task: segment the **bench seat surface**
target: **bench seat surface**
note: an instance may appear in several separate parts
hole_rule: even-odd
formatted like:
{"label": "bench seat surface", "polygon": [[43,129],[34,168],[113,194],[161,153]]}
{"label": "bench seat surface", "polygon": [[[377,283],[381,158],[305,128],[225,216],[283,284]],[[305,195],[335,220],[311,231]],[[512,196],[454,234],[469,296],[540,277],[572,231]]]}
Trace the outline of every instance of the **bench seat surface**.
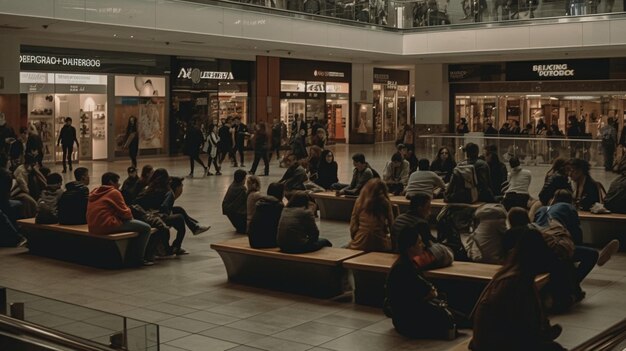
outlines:
{"label": "bench seat surface", "polygon": [[583,211],[579,210],[578,212],[580,220],[599,221],[618,221],[626,223],[626,214],[611,213],[607,214],[594,214],[588,211]]}
{"label": "bench seat surface", "polygon": [[[351,196],[338,196],[333,192],[328,192],[324,192],[312,193],[311,196],[318,199],[325,200],[333,200],[349,202],[355,202],[357,197]],[[431,202],[431,206],[435,208],[441,208],[447,205],[464,205],[473,207],[477,208],[485,203],[480,202],[472,204],[453,204],[447,203],[442,199],[433,199]],[[406,199],[406,197],[398,195],[399,196],[390,196],[390,201],[394,204],[405,206],[410,205],[410,200]]]}
{"label": "bench seat surface", "polygon": [[39,224],[35,223],[35,218],[26,219],[18,220],[19,224],[27,228],[37,229],[41,229],[49,231],[60,232],[71,234],[80,235],[105,240],[120,240],[132,238],[139,236],[136,232],[127,232],[104,235],[90,234],[86,224],[80,225],[71,225],[49,224]]}
{"label": "bench seat surface", "polygon": [[217,251],[223,251],[280,259],[299,262],[313,263],[332,266],[340,265],[343,261],[362,254],[364,251],[339,248],[327,247],[314,252],[299,254],[292,254],[280,252],[279,248],[259,249],[250,248],[247,236],[239,238],[232,239],[222,242],[211,244],[211,248]]}

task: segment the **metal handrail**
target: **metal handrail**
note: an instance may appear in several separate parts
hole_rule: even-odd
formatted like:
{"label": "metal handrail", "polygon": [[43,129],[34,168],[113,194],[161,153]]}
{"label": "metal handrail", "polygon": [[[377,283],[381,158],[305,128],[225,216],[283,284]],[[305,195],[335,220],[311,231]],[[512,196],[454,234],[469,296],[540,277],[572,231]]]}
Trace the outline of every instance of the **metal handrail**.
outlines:
{"label": "metal handrail", "polygon": [[417,135],[418,138],[436,138],[457,139],[461,138],[478,139],[496,140],[517,141],[561,141],[584,142],[588,142],[599,143],[602,141],[600,139],[580,138],[569,138],[566,136],[557,136],[553,137],[537,136],[534,137],[530,136],[513,136],[509,135],[505,136],[497,136],[474,134],[427,134],[423,135]]}
{"label": "metal handrail", "polygon": [[22,335],[45,341],[60,346],[69,348],[78,351],[101,351],[122,350],[104,346],[91,341],[87,340],[61,332],[45,327],[28,322],[6,316],[0,314],[0,329],[16,335]]}
{"label": "metal handrail", "polygon": [[626,339],[626,318],[604,331],[578,346],[569,351],[611,351]]}

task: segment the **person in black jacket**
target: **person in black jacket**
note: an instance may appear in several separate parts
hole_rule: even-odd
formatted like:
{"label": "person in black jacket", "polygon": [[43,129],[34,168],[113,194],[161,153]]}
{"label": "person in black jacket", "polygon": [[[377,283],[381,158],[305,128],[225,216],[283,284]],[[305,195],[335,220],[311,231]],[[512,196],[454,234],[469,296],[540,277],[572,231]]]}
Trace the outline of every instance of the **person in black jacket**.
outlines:
{"label": "person in black jacket", "polygon": [[450,151],[447,147],[443,147],[439,149],[436,157],[433,161],[430,166],[430,170],[436,173],[441,177],[442,177],[445,183],[449,183],[452,176],[453,171],[456,166],[456,164]]}
{"label": "person in black jacket", "polygon": [[247,225],[247,190],[245,186],[246,174],[244,170],[239,169],[234,172],[234,181],[229,187],[224,197],[222,204],[222,213],[227,216],[231,223],[236,229],[237,233],[244,234],[246,233]]}
{"label": "person in black jacket", "polygon": [[219,161],[220,167],[226,156],[228,155],[235,167],[237,166],[236,161],[235,155],[233,149],[233,137],[231,131],[231,119],[227,118],[222,126],[218,129],[219,143],[218,141]]}
{"label": "person in black jacket", "polygon": [[135,193],[139,179],[140,179],[138,175],[137,170],[134,166],[129,166],[127,170],[128,177],[124,181],[120,190],[123,196],[125,201],[129,206],[134,203],[137,193]]}
{"label": "person in black jacket", "polygon": [[587,161],[580,159],[573,159],[568,162],[570,170],[569,174],[574,190],[574,201],[578,209],[589,211],[596,202],[601,203],[602,201],[600,197],[599,184],[589,175],[590,166]]}
{"label": "person in black jacket", "polygon": [[39,134],[33,130],[29,130],[28,137],[26,142],[25,151],[25,155],[31,155],[34,157],[40,168],[43,167],[42,161],[44,157],[43,142]]}
{"label": "person in black jacket", "polygon": [[338,167],[337,163],[334,159],[333,152],[329,150],[325,150],[321,153],[319,164],[317,170],[317,176],[313,182],[318,185],[325,189],[330,189],[331,185],[338,182]]}
{"label": "person in black jacket", "polygon": [[[244,161],[244,148],[245,138],[249,135],[247,126],[241,122],[240,118],[236,117],[234,120],[234,134],[235,140],[234,151],[238,153],[240,158],[240,166],[245,168]],[[235,162],[236,164],[236,159]]]}
{"label": "person in black jacket", "polygon": [[[264,176],[269,176],[269,159],[268,155],[269,149],[269,142],[265,123],[258,123],[256,126],[256,131],[253,137],[254,141],[253,143],[254,147],[254,160],[251,168],[248,174],[254,175],[256,172],[259,163],[261,159],[263,159],[264,165]],[[243,161],[242,164],[243,167]]]}
{"label": "person in black jacket", "polygon": [[74,175],[76,180],[65,185],[66,190],[60,198],[58,202],[58,213],[59,223],[63,225],[70,225],[87,224],[86,215],[89,193],[88,187],[90,180],[88,168],[80,167],[74,170]]}
{"label": "person in black jacket", "polygon": [[497,149],[497,145],[487,145],[485,148],[485,160],[489,166],[490,172],[490,187],[492,192],[494,196],[502,196],[502,185],[507,179],[507,170],[506,165],[500,161],[498,156]]}
{"label": "person in black jacket", "polygon": [[195,162],[198,162],[203,168],[205,174],[208,169],[203,162],[199,157],[201,147],[204,141],[202,133],[193,122],[188,122],[185,137],[185,145],[184,143],[185,153],[188,155],[190,163],[190,170],[189,177],[193,177]]}
{"label": "person in black jacket", "polygon": [[136,168],[137,166],[137,158],[139,142],[139,137],[137,127],[137,120],[135,116],[130,116],[128,122],[126,130],[126,138],[125,147],[127,147],[129,151],[129,158],[130,156],[132,166]]}
{"label": "person in black jacket", "polygon": [[63,158],[62,162],[63,164],[63,173],[66,173],[66,160],[69,165],[69,170],[72,171],[72,161],[71,161],[73,150],[74,142],[77,148],[80,146],[77,139],[76,130],[72,125],[72,118],[68,117],[65,120],[65,125],[61,128],[57,142],[57,146],[62,146]]}
{"label": "person in black jacket", "polygon": [[420,267],[414,258],[423,256],[425,252],[425,245],[420,235],[416,232],[408,230],[402,230],[398,234],[396,247],[400,255],[392,267],[387,277],[385,302],[387,315],[391,314],[393,324],[397,332],[404,336],[412,338],[425,338],[450,339],[456,337],[456,329],[454,319],[450,313],[433,300],[438,297],[438,292],[434,285],[424,278],[422,271],[425,267]]}
{"label": "person in black jacket", "polygon": [[545,206],[549,205],[550,200],[553,198],[557,190],[562,189],[572,191],[567,174],[567,161],[558,157],[554,161],[551,169],[547,172],[544,184],[538,196],[541,203]]}
{"label": "person in black jacket", "polygon": [[618,170],[620,174],[610,185],[604,202],[604,206],[612,212],[626,214],[626,162],[621,161]]}
{"label": "person in black jacket", "polygon": [[12,174],[0,166],[0,246],[5,247],[18,247],[25,244],[26,240],[20,233],[16,222],[19,217],[20,205],[17,201],[10,200],[10,195],[13,179]]}
{"label": "person in black jacket", "polygon": [[283,202],[284,192],[284,186],[279,183],[272,183],[268,186],[267,195],[258,200],[256,204],[256,208],[251,220],[248,232],[249,241],[251,248],[270,248],[277,247],[277,237],[278,225],[284,206]]}

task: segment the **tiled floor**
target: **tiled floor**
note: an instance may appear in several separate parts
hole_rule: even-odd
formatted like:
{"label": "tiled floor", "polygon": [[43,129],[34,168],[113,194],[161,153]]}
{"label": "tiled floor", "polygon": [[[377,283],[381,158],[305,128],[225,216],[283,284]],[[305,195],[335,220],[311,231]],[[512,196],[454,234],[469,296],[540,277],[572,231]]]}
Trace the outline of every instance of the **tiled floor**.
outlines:
{"label": "tiled floor", "polygon": [[[233,228],[221,214],[221,200],[231,179],[233,169],[226,165],[223,176],[199,177],[185,181],[185,192],[178,202],[201,222],[212,225],[211,231],[196,237],[188,235],[183,246],[192,253],[179,259],[163,261],[152,267],[114,271],[97,269],[29,255],[25,249],[0,249],[0,285],[150,322],[160,324],[161,350],[362,350],[447,350],[467,338],[472,332],[465,331],[466,336],[455,341],[409,340],[396,334],[389,319],[379,310],[347,303],[339,303],[247,287],[228,283],[221,259],[209,246],[212,242],[235,237]],[[595,269],[584,283],[588,298],[568,315],[552,317],[552,321],[563,324],[565,330],[559,341],[571,348],[626,316],[626,255],[620,254],[604,267]],[[27,316],[43,324],[98,339],[116,329],[118,324],[109,318],[90,314],[87,310],[60,308],[36,301],[27,304]],[[347,181],[351,173],[350,154],[358,151],[366,153],[372,165],[381,172],[394,145],[383,144],[372,146],[341,145],[334,147],[340,166],[340,179]],[[322,235],[338,246],[346,244],[349,237],[347,223],[322,221],[320,225]],[[88,162],[94,186],[103,172],[114,171],[124,174],[127,162]],[[184,158],[145,160],[157,167],[165,167],[174,175],[188,174],[188,161]],[[539,190],[546,167],[532,167],[534,178],[531,188],[534,194]],[[269,177],[261,178],[263,188],[280,177],[284,170],[277,167],[274,160]],[[614,176],[594,169],[594,177],[607,185]]]}

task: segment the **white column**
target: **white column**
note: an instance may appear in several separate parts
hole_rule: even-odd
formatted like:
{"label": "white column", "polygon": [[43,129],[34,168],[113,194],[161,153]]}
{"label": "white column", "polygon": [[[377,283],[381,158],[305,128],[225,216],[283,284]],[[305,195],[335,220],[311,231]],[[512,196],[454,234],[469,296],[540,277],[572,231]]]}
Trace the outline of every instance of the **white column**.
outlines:
{"label": "white column", "polygon": [[419,64],[415,66],[415,88],[416,110],[416,124],[429,124],[440,125],[449,124],[449,85],[447,79],[447,65],[443,64]]}

